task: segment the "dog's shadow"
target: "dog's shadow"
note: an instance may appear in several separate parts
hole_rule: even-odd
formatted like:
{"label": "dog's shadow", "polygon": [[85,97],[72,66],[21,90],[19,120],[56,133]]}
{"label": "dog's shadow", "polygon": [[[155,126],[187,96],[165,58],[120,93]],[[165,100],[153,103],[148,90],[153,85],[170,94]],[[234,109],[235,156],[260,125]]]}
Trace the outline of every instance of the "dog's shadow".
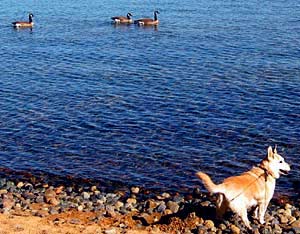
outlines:
{"label": "dog's shadow", "polygon": [[[195,202],[185,202],[181,209],[176,213],[161,216],[158,221],[150,222],[142,216],[136,216],[132,218],[135,220],[139,220],[143,226],[162,225],[168,225],[172,223],[173,218],[181,219],[184,224],[186,219],[190,218],[192,216],[200,218],[204,220],[210,220],[214,222],[214,226],[218,228],[221,223],[226,224],[227,227],[233,224],[237,226],[241,229],[242,233],[253,233],[253,231],[248,230],[244,225],[239,217],[232,212],[228,210],[224,215],[222,219],[216,219],[216,208],[215,203],[216,197],[212,196],[206,203],[200,202],[199,203]],[[231,233],[231,230],[227,229],[222,231],[224,233]],[[192,233],[197,233],[197,228],[192,231],[191,229]]]}

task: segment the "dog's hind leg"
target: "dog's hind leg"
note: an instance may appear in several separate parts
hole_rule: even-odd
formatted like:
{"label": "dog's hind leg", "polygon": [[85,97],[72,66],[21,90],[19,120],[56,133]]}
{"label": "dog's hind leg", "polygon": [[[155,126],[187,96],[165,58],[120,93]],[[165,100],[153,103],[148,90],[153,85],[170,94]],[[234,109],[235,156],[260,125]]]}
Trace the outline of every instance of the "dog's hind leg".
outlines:
{"label": "dog's hind leg", "polygon": [[217,219],[221,219],[228,208],[228,203],[224,195],[222,194],[218,194],[217,202],[216,207],[217,205],[216,216],[217,214]]}
{"label": "dog's hind leg", "polygon": [[253,218],[258,220],[259,218],[258,214],[259,210],[259,206],[256,206],[253,212]]}

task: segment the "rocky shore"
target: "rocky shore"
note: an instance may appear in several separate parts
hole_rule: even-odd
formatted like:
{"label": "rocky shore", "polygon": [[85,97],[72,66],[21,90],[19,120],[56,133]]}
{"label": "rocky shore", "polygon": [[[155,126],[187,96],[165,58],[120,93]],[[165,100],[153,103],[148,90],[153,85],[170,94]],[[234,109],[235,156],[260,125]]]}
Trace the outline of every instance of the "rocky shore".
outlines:
{"label": "rocky shore", "polygon": [[[198,234],[205,233],[289,233],[300,233],[300,220],[299,199],[291,199],[284,197],[273,198],[266,214],[266,225],[261,225],[255,220],[251,220],[253,231],[247,230],[238,217],[228,212],[222,221],[215,220],[215,198],[203,193],[197,188],[189,194],[170,193],[149,191],[144,188],[136,187],[124,188],[116,190],[102,189],[100,185],[84,180],[78,181],[70,179],[51,181],[40,179],[29,175],[0,176],[0,212],[7,217],[37,217],[47,220],[47,224],[64,229],[64,225],[70,225],[79,229],[78,233],[103,233],[107,234],[128,233],[177,233],[187,234],[194,233]],[[19,225],[20,233],[32,233],[26,231],[26,225]],[[56,233],[47,228],[40,232],[44,234]],[[96,228],[87,232],[89,226]],[[61,233],[75,233],[74,231],[60,232]],[[0,227],[0,233],[10,233],[2,232]],[[18,233],[15,229],[13,233]]]}

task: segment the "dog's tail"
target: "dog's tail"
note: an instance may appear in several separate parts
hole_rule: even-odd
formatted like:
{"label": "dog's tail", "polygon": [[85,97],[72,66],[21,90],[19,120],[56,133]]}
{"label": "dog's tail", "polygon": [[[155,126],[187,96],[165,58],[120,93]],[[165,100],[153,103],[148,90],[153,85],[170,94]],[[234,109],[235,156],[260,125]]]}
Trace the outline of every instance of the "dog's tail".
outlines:
{"label": "dog's tail", "polygon": [[208,175],[202,172],[197,172],[196,175],[199,179],[200,178],[205,187],[208,191],[208,192],[213,193],[220,193],[222,192],[220,186],[216,185],[211,179]]}

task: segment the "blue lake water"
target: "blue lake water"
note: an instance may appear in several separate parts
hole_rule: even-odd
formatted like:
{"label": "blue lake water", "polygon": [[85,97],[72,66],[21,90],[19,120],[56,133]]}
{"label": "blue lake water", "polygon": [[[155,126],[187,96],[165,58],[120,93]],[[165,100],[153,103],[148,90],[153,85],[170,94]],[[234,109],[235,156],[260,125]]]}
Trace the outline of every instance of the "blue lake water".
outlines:
{"label": "blue lake water", "polygon": [[[280,178],[278,192],[295,191],[300,178],[299,147],[300,133],[300,2],[292,0],[263,1],[228,0],[137,1],[112,0],[92,1],[30,0],[26,1],[2,0],[0,12],[0,42],[1,46],[0,75],[0,166],[16,170],[34,171],[111,181],[157,189],[186,191],[201,185],[194,175],[197,170],[207,171],[216,181],[249,169],[263,158],[269,145],[278,145],[278,150],[293,167],[290,176]],[[115,26],[110,23],[110,16],[132,13],[134,18],[153,17],[153,10],[160,10],[158,27]],[[28,11],[34,13],[34,29],[15,30],[9,24],[16,20],[27,20]]]}

